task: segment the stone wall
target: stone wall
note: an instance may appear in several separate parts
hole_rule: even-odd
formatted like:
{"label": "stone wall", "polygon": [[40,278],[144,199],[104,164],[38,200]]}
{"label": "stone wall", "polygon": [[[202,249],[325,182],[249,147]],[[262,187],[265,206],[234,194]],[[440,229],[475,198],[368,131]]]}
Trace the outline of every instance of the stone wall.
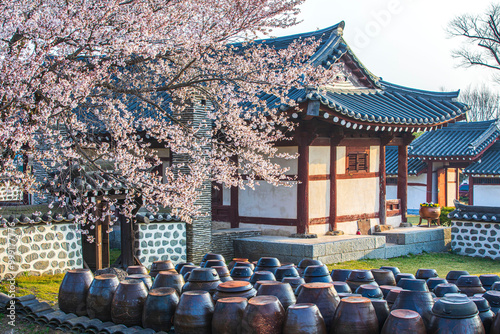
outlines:
{"label": "stone wall", "polygon": [[141,261],[144,266],[150,267],[153,262],[159,260],[170,260],[175,264],[179,262],[186,262],[187,257],[186,240],[186,223],[180,222],[155,222],[153,223],[139,223],[134,225],[135,235],[135,250],[137,258]]}
{"label": "stone wall", "polygon": [[226,229],[214,230],[212,234],[211,252],[223,255],[228,262],[235,257],[234,252],[234,243],[236,239],[254,237],[262,235],[261,230],[257,229],[237,228],[232,229]]}
{"label": "stone wall", "polygon": [[32,275],[51,274],[61,273],[74,268],[83,268],[82,254],[81,235],[76,230],[76,225],[71,222],[67,223],[24,225],[18,224],[14,226],[10,227],[6,224],[0,228],[0,256],[2,260],[0,263],[0,279],[4,279],[19,276],[25,273]]}
{"label": "stone wall", "polygon": [[495,260],[500,259],[500,224],[498,223],[459,221],[452,221],[452,240],[451,244],[452,250],[458,254],[470,256],[490,258]]}

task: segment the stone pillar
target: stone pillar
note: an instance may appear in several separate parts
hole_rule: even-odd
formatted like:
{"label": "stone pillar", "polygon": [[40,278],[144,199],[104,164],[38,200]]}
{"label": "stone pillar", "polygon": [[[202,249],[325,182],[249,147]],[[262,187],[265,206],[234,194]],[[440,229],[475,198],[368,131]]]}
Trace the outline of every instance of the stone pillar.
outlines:
{"label": "stone pillar", "polygon": [[[186,225],[186,245],[187,261],[196,263],[200,263],[204,254],[210,252],[212,233],[211,196],[211,182],[208,178],[203,184],[202,188],[198,190],[199,194],[199,198],[196,203],[200,208],[202,214],[192,218],[192,223]],[[198,132],[198,136],[211,136],[210,120],[206,119],[206,109],[208,106],[200,100],[194,100],[193,106],[184,110],[181,116],[182,122],[196,128],[201,125],[206,124],[206,126],[203,130]],[[189,163],[188,157],[184,155],[172,154],[172,164]],[[190,171],[186,166],[180,169],[180,173],[187,173]]]}

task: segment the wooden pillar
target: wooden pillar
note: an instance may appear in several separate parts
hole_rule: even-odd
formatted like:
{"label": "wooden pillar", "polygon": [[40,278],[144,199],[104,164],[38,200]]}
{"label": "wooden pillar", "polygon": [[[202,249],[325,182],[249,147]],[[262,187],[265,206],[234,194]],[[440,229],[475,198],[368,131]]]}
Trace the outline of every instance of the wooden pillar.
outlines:
{"label": "wooden pillar", "polygon": [[380,173],[379,184],[379,195],[380,193],[379,202],[379,221],[380,225],[384,225],[387,223],[386,200],[386,165],[385,161],[386,155],[386,150],[385,143],[381,143],[380,149],[379,164]]}
{"label": "wooden pillar", "polygon": [[473,177],[471,174],[469,177],[469,197],[468,204],[470,205],[474,205],[473,197],[473,193],[474,183]]}
{"label": "wooden pillar", "polygon": [[427,187],[426,200],[428,203],[432,202],[433,198],[432,199],[433,183],[433,176],[432,178],[433,172],[433,162],[431,161],[427,161]]}
{"label": "wooden pillar", "polygon": [[96,221],[95,226],[95,270],[103,269],[102,248],[102,230],[103,220],[102,222],[103,207],[104,203],[98,199],[96,202],[96,214],[98,218]]}
{"label": "wooden pillar", "polygon": [[309,134],[299,128],[297,137],[299,158],[298,156],[298,180],[299,182],[297,188],[297,234],[303,234],[308,233],[309,217],[309,176]]}
{"label": "wooden pillar", "polygon": [[402,222],[407,222],[407,206],[408,172],[408,153],[406,145],[398,146],[398,170],[397,193],[397,198],[400,199],[401,206],[400,207],[402,218]]}
{"label": "wooden pillar", "polygon": [[133,222],[128,220],[126,217],[120,214],[119,218],[120,222],[121,230],[121,266],[125,269],[129,266],[134,265],[134,257],[135,241],[133,227]]}

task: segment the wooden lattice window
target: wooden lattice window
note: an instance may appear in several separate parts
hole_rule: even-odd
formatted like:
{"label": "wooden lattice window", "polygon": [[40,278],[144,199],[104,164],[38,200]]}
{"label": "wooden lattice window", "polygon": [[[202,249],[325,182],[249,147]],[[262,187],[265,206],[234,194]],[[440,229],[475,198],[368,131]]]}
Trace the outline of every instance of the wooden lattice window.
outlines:
{"label": "wooden lattice window", "polygon": [[369,148],[353,147],[348,147],[347,154],[347,167],[346,165],[347,172],[369,172]]}

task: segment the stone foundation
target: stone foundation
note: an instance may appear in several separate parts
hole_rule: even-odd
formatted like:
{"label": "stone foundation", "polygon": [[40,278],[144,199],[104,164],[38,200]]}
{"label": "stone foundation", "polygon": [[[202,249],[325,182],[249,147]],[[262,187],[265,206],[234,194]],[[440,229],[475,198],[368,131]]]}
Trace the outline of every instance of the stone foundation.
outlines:
{"label": "stone foundation", "polygon": [[136,256],[145,267],[150,267],[153,262],[159,260],[170,260],[175,264],[179,262],[186,262],[187,257],[186,240],[186,224],[183,222],[174,222],[169,222],[139,223],[134,225],[136,244]]}
{"label": "stone foundation", "polygon": [[259,236],[262,234],[261,230],[255,229],[237,228],[232,229],[222,229],[213,231],[212,235],[211,252],[223,255],[228,262],[235,257],[234,252],[234,241],[238,239]]}
{"label": "stone foundation", "polygon": [[0,255],[2,260],[0,263],[0,279],[15,277],[28,273],[29,275],[56,274],[64,272],[70,269],[79,268],[83,268],[82,253],[81,234],[76,231],[76,225],[71,222],[69,223],[26,225],[16,225],[12,227],[0,227]]}
{"label": "stone foundation", "polygon": [[490,258],[495,260],[500,259],[500,224],[496,223],[461,221],[452,221],[452,240],[451,244],[452,250],[458,254],[463,255],[478,257]]}

